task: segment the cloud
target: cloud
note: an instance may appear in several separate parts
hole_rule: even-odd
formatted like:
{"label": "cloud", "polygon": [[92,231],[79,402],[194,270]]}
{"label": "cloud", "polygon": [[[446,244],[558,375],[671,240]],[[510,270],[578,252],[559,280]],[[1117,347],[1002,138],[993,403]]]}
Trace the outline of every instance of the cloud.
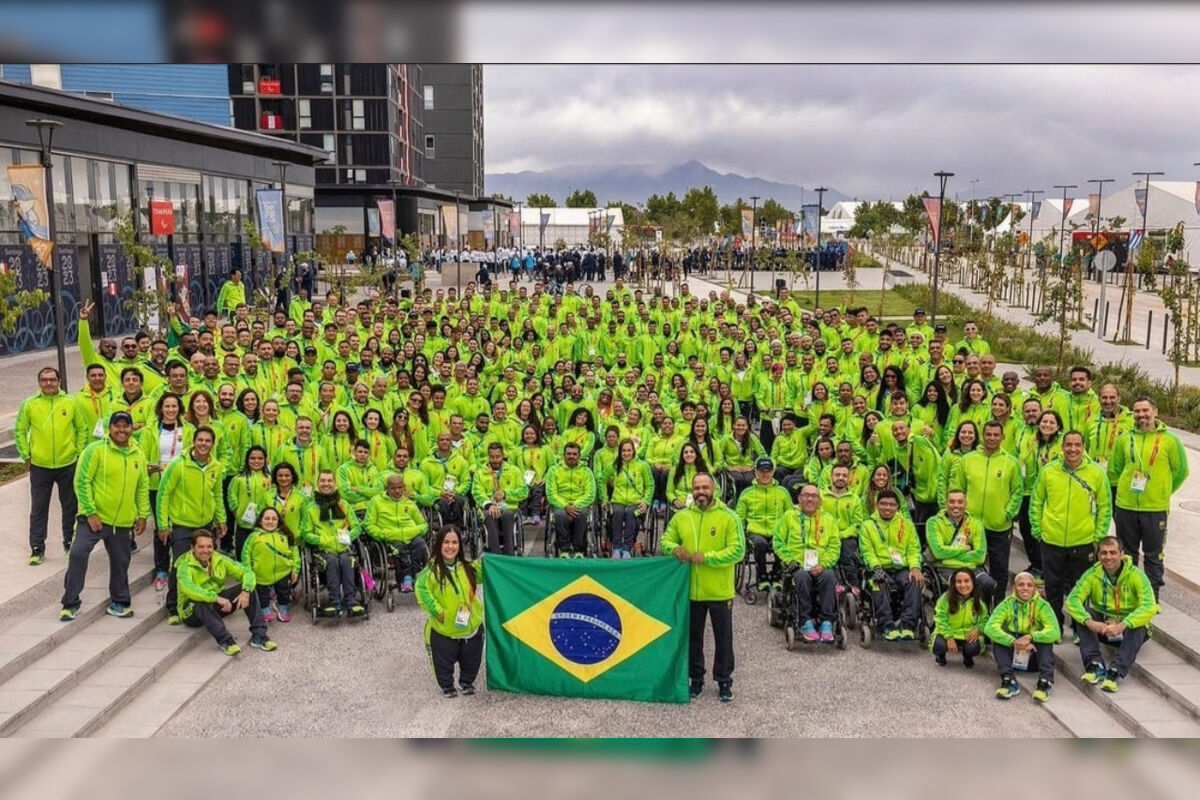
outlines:
{"label": "cloud", "polygon": [[943,168],[957,173],[948,190],[968,196],[970,179],[978,178],[978,195],[983,196],[1113,176],[1121,187],[1134,169],[1165,169],[1168,178],[1192,179],[1200,152],[1194,142],[1196,86],[1200,86],[1200,68],[1193,66],[1081,65],[857,65],[488,65],[484,77],[487,170],[494,173],[577,164],[632,163],[671,165],[695,158],[716,169],[806,185],[823,183],[858,198],[900,196],[934,186],[933,172]]}

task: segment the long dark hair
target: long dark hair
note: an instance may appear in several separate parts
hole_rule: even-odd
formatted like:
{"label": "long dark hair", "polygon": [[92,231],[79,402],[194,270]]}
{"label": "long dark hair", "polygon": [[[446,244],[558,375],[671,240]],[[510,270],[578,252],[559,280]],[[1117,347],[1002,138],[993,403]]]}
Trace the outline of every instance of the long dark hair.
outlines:
{"label": "long dark hair", "polygon": [[988,393],[988,387],[982,380],[974,379],[969,379],[961,385],[959,392],[959,406],[960,412],[966,412],[971,407],[972,401],[970,395],[970,390],[974,385],[978,385],[982,387],[984,392],[983,398],[980,402],[986,401]]}
{"label": "long dark hair", "polygon": [[[982,591],[971,570],[964,568],[958,568],[951,575],[947,592],[949,614],[954,614],[958,612],[962,604],[967,603],[973,604],[976,615],[982,616],[986,614],[986,605],[982,596]],[[960,573],[968,575],[972,582],[972,592],[969,598],[962,599],[955,587],[956,579]]]}
{"label": "long dark hair", "polygon": [[465,558],[465,553],[462,535],[458,527],[452,524],[441,526],[435,535],[431,548],[429,567],[432,573],[441,585],[453,579],[452,570],[447,565],[442,556],[442,545],[447,535],[452,532],[458,537],[460,545],[458,562],[461,564],[470,584],[470,593],[474,594],[477,582],[476,571],[473,564]]}
{"label": "long dark hair", "polygon": [[290,546],[295,543],[296,537],[284,519],[283,515],[278,509],[273,506],[268,506],[260,512],[256,521],[256,526],[261,529],[262,519],[267,511],[271,511],[275,513],[278,518],[279,523],[278,530],[284,534]]}
{"label": "long dark hair", "polygon": [[927,396],[930,388],[934,389],[936,393],[936,398],[933,402],[936,408],[936,417],[938,424],[944,428],[948,421],[950,410],[950,404],[944,388],[939,384],[932,380],[926,387],[917,405],[928,406],[930,402]]}
{"label": "long dark hair", "polygon": [[248,448],[244,461],[242,474],[248,475],[252,473],[249,461],[251,455],[256,452],[261,453],[264,459],[264,467],[258,472],[269,478],[272,476],[268,469],[269,458],[264,447],[254,445]]}
{"label": "long dark hair", "polygon": [[677,463],[671,478],[672,485],[676,485],[685,474],[686,464],[683,459],[683,448],[690,447],[696,452],[696,459],[695,466],[697,474],[709,472],[708,468],[701,451],[695,444],[690,441],[685,441],[681,446]]}

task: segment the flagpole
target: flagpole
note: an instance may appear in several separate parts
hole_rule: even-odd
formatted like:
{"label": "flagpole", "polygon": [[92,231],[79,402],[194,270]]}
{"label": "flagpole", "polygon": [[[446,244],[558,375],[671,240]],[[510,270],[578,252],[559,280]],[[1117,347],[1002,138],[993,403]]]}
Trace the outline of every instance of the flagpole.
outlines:
{"label": "flagpole", "polygon": [[[1126,307],[1126,312],[1121,340],[1126,341],[1131,341],[1131,319],[1133,307],[1133,298],[1134,284],[1133,279],[1134,265],[1128,264],[1126,270],[1126,282],[1124,299]],[[1145,181],[1144,197],[1141,206],[1142,218],[1141,239],[1138,246],[1139,251],[1145,244],[1147,233],[1148,204],[1150,180],[1151,176],[1160,176],[1165,173],[1161,171],[1141,171],[1132,173],[1135,177],[1140,176],[1144,177]],[[1134,255],[1130,252],[1130,258]]]}
{"label": "flagpole", "polygon": [[26,120],[25,124],[36,129],[38,133],[41,165],[44,169],[44,182],[43,191],[47,212],[47,235],[50,242],[50,262],[48,267],[51,279],[51,303],[55,328],[55,340],[60,384],[63,391],[68,391],[68,378],[66,370],[65,345],[65,329],[63,317],[63,297],[62,280],[55,226],[54,187],[52,172],[52,142],[55,131],[64,125],[61,121],[38,118]]}
{"label": "flagpole", "polygon": [[[1103,317],[1106,301],[1107,270],[1103,266],[1103,260],[1098,258],[1099,252],[1093,254],[1093,264],[1099,261],[1101,265],[1100,272],[1100,291],[1097,312],[1096,329],[1100,339],[1104,339]],[[1093,233],[1094,237],[1099,231],[1103,185],[1116,179],[1088,179],[1087,183],[1097,183],[1097,206],[1094,214]],[[1092,248],[1095,249],[1095,243]]]}

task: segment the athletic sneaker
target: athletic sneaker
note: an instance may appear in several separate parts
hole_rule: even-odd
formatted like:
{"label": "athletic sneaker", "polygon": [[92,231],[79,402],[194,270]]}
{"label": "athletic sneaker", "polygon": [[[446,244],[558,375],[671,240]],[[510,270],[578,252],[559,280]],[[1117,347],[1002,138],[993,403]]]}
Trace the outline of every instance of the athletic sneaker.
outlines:
{"label": "athletic sneaker", "polygon": [[893,627],[886,631],[883,638],[887,641],[892,642],[899,641],[902,635],[900,630]]}
{"label": "athletic sneaker", "polygon": [[1120,688],[1120,682],[1124,677],[1117,672],[1110,672],[1104,681],[1100,685],[1101,690],[1107,693],[1117,693]]}
{"label": "athletic sneaker", "polygon": [[281,623],[286,623],[291,621],[290,608],[288,605],[278,605],[278,618]]}
{"label": "athletic sneaker", "polygon": [[131,607],[116,603],[110,603],[105,611],[108,615],[120,618],[128,618],[134,616],[134,612]]}
{"label": "athletic sneaker", "polygon": [[473,696],[476,692],[473,684],[467,684],[459,687],[459,691],[461,695],[468,696]]}
{"label": "athletic sneaker", "polygon": [[568,559],[572,555],[570,551],[564,551],[559,554],[559,558],[564,559]]}
{"label": "athletic sneaker", "polygon": [[615,549],[612,551],[611,558],[613,560],[618,560],[622,559],[621,551],[619,549]]}
{"label": "athletic sneaker", "polygon": [[350,606],[349,613],[351,617],[360,617],[364,615],[366,610],[364,606],[357,604]]}
{"label": "athletic sneaker", "polygon": [[946,655],[942,654],[935,654],[935,662],[938,666],[943,667],[947,666],[947,659]]}
{"label": "athletic sneaker", "polygon": [[806,642],[813,643],[819,641],[819,636],[811,620],[807,620],[803,624],[800,631],[801,638]]}
{"label": "athletic sneaker", "polygon": [[1048,700],[1053,688],[1053,684],[1049,681],[1043,678],[1039,678],[1032,696],[1035,701],[1044,703]]}
{"label": "athletic sneaker", "polygon": [[166,590],[168,581],[168,574],[164,572],[157,572],[155,576],[153,584],[156,592],[161,592]]}
{"label": "athletic sneaker", "polygon": [[182,618],[177,614],[173,614],[168,616],[166,622],[168,625],[173,626],[182,624]]}
{"label": "athletic sneaker", "polygon": [[340,605],[329,605],[331,606],[326,606],[321,609],[321,614],[326,617],[336,617],[341,615],[342,610]]}
{"label": "athletic sneaker", "polygon": [[915,640],[915,634],[913,630],[908,628],[904,628],[900,630],[900,638],[907,640]]}
{"label": "athletic sneaker", "polygon": [[276,614],[274,610],[268,609],[264,611],[264,622],[269,623],[273,622],[276,618]]}
{"label": "athletic sneaker", "polygon": [[835,637],[832,623],[829,621],[823,621],[820,626],[820,630],[819,634],[821,642],[827,644],[835,642]]}
{"label": "athletic sneaker", "polygon": [[28,565],[34,566],[41,565],[44,561],[44,555],[41,553],[32,553],[28,559]]}
{"label": "athletic sneaker", "polygon": [[1095,685],[1099,684],[1107,678],[1107,671],[1104,665],[1099,662],[1092,662],[1081,676],[1081,680],[1086,683],[1091,685]]}
{"label": "athletic sneaker", "polygon": [[1016,696],[1020,693],[1021,689],[1014,676],[1010,675],[1002,677],[999,688],[996,691],[996,696],[1000,699],[1006,700]]}
{"label": "athletic sneaker", "polygon": [[765,581],[758,581],[757,588],[759,592],[767,592],[772,587],[769,581],[763,580]]}
{"label": "athletic sneaker", "polygon": [[702,680],[700,681],[693,680],[689,682],[689,696],[693,699],[698,698],[702,693],[704,684]]}
{"label": "athletic sneaker", "polygon": [[65,607],[61,609],[59,616],[59,620],[65,622],[75,620],[78,614],[78,607]]}
{"label": "athletic sneaker", "polygon": [[581,559],[584,558],[584,553],[580,552],[573,552],[573,557],[577,559]]}
{"label": "athletic sneaker", "polygon": [[627,549],[623,550],[623,554],[622,558],[627,560],[632,558],[633,556],[631,551]]}
{"label": "athletic sneaker", "polygon": [[458,691],[453,688],[445,689],[441,692],[444,698],[454,698],[458,697]]}
{"label": "athletic sneaker", "polygon": [[277,649],[277,645],[274,641],[265,636],[262,637],[251,637],[250,646],[267,652],[273,651]]}
{"label": "athletic sneaker", "polygon": [[221,647],[222,652],[226,655],[232,657],[238,655],[242,650],[236,642],[231,642]]}
{"label": "athletic sneaker", "polygon": [[410,575],[405,575],[402,580],[400,589],[401,593],[412,593],[414,589],[413,586],[413,577]]}
{"label": "athletic sneaker", "polygon": [[975,666],[974,657],[964,654],[963,660],[964,668],[971,669]]}
{"label": "athletic sneaker", "polygon": [[731,702],[733,699],[732,684],[729,682],[725,682],[718,685],[718,697],[721,702]]}

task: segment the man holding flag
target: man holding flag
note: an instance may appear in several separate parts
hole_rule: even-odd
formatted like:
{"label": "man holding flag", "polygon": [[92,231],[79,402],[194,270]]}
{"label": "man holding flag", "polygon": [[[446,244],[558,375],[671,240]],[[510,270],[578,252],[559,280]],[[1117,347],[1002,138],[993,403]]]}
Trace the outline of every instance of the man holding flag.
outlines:
{"label": "man holding flag", "polygon": [[692,481],[693,503],[673,516],[667,526],[660,545],[663,554],[690,564],[689,694],[693,698],[699,697],[703,689],[705,671],[703,646],[706,618],[711,616],[715,645],[713,676],[718,685],[718,696],[723,703],[732,701],[732,675],[734,664],[732,618],[732,602],[735,592],[734,569],[745,555],[745,542],[739,517],[714,496],[714,481],[711,475],[700,472]]}

